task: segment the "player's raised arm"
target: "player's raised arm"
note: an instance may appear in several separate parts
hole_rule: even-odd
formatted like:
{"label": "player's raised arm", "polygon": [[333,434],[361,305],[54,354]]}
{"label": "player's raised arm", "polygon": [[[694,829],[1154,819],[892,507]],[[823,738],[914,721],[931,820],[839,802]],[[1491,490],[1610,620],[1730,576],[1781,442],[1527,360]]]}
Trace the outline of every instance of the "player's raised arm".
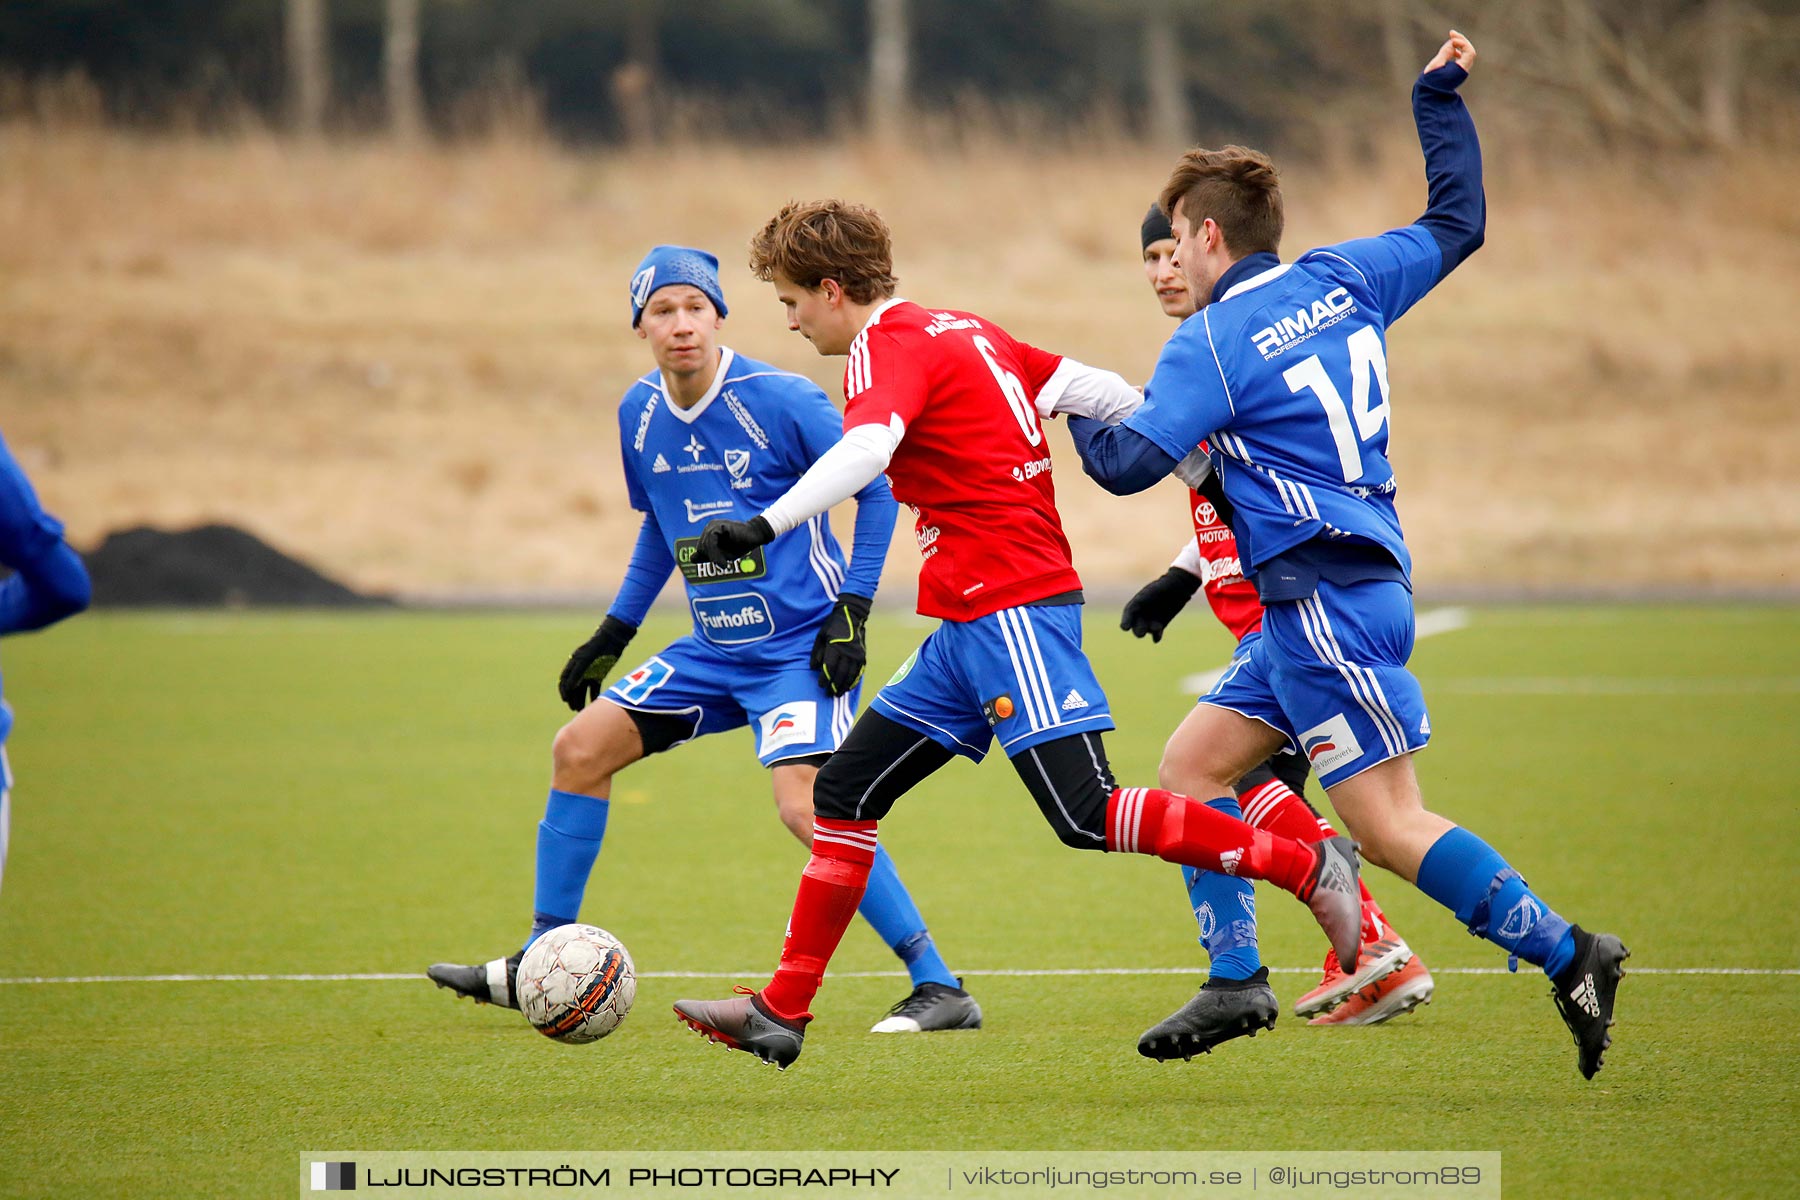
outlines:
{"label": "player's raised arm", "polygon": [[1442,252],[1440,280],[1483,244],[1485,227],[1485,205],[1480,147],[1473,120],[1457,91],[1472,69],[1477,54],[1466,36],[1454,31],[1415,82],[1413,96],[1414,116],[1425,158],[1428,184],[1428,208],[1416,223],[1429,230]]}

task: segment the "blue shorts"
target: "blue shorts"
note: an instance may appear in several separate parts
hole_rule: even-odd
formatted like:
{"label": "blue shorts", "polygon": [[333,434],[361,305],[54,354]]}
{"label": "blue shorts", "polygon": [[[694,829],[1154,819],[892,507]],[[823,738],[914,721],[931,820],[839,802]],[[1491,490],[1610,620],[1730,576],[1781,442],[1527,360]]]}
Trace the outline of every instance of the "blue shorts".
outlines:
{"label": "blue shorts", "polygon": [[1423,748],[1429,741],[1430,725],[1420,686],[1406,666],[1414,641],[1413,597],[1402,583],[1381,581],[1341,586],[1322,581],[1309,599],[1267,605],[1262,632],[1245,637],[1225,675],[1200,702],[1226,708],[1269,725],[1289,740],[1289,749],[1303,754],[1327,789],[1384,761]]}
{"label": "blue shorts", "polygon": [[871,702],[871,707],[890,719],[921,732],[948,750],[980,762],[995,736],[1009,757],[1039,743],[1086,731],[1114,729],[1108,702],[1082,649],[1081,604],[1011,607],[968,622],[946,621],[934,630]]}
{"label": "blue shorts", "polygon": [[753,727],[758,759],[767,767],[782,760],[833,752],[851,729],[861,686],[834,698],[824,688],[819,672],[802,656],[789,667],[745,664],[690,634],[678,640],[619,679],[604,694],[605,699],[628,710],[692,720],[692,732],[672,745],[678,745],[699,736],[728,731],[748,724]]}

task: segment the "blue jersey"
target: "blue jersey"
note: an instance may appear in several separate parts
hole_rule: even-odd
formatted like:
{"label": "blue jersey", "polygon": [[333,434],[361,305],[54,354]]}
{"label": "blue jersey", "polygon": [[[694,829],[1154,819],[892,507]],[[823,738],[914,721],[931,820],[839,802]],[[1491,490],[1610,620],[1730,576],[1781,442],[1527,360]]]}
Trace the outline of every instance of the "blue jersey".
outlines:
{"label": "blue jersey", "polygon": [[[63,524],[43,510],[29,481],[0,438],[0,564],[17,572],[0,583],[0,635],[41,628],[86,607],[90,596],[89,581],[81,560],[63,539]],[[0,745],[4,744],[12,724],[12,714],[4,699],[0,699]],[[6,783],[0,778],[0,791]]]}
{"label": "blue jersey", "polygon": [[1312,538],[1380,545],[1408,573],[1411,567],[1394,504],[1396,482],[1387,457],[1390,413],[1385,331],[1440,279],[1442,259],[1439,243],[1427,229],[1415,224],[1377,236],[1312,250],[1290,265],[1275,264],[1236,283],[1220,298],[1183,323],[1161,354],[1141,408],[1125,423],[1177,459],[1206,439],[1224,490],[1235,510],[1233,522],[1246,565],[1255,568]]}
{"label": "blue jersey", "polygon": [[[696,637],[746,660],[773,664],[808,658],[817,631],[841,590],[873,596],[896,504],[880,478],[858,494],[860,533],[865,513],[886,521],[870,565],[858,558],[858,579],[846,583],[846,559],[823,513],[726,568],[695,561],[699,532],[714,518],[749,520],[785,493],[818,457],[842,438],[842,419],[823,392],[807,378],[735,354],[726,348],[711,390],[686,411],[669,402],[659,372],[645,376],[624,393],[619,412],[624,477],[632,507],[648,516],[631,574],[651,574],[659,587],[671,566],[682,573]],[[655,591],[638,586],[613,604],[613,615],[638,625]]]}

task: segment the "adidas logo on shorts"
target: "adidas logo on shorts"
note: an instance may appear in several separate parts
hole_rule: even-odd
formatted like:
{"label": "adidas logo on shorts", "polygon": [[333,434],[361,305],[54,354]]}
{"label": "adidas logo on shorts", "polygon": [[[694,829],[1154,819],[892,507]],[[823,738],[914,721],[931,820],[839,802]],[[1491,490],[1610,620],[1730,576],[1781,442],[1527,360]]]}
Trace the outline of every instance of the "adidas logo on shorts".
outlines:
{"label": "adidas logo on shorts", "polygon": [[1062,702],[1061,710],[1065,712],[1086,708],[1090,705],[1080,694],[1077,690],[1071,689]]}

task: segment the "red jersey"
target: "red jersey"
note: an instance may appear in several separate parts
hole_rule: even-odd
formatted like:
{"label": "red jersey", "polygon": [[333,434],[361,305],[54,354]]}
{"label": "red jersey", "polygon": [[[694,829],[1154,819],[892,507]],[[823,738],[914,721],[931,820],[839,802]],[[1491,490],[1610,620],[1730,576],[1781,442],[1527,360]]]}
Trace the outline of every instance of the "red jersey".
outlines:
{"label": "red jersey", "polygon": [[964,622],[1081,587],[1055,505],[1050,453],[1033,401],[1062,359],[1019,342],[990,322],[966,312],[925,309],[906,300],[893,300],[877,309],[850,347],[845,376],[845,428],[899,421],[905,429],[886,472],[895,497],[916,513],[916,537],[922,556],[917,610],[924,615]]}
{"label": "red jersey", "polygon": [[1221,518],[1211,501],[1190,487],[1190,507],[1201,564],[1203,590],[1217,617],[1239,640],[1262,627],[1263,608],[1255,588],[1243,575],[1237,542],[1231,528]]}

